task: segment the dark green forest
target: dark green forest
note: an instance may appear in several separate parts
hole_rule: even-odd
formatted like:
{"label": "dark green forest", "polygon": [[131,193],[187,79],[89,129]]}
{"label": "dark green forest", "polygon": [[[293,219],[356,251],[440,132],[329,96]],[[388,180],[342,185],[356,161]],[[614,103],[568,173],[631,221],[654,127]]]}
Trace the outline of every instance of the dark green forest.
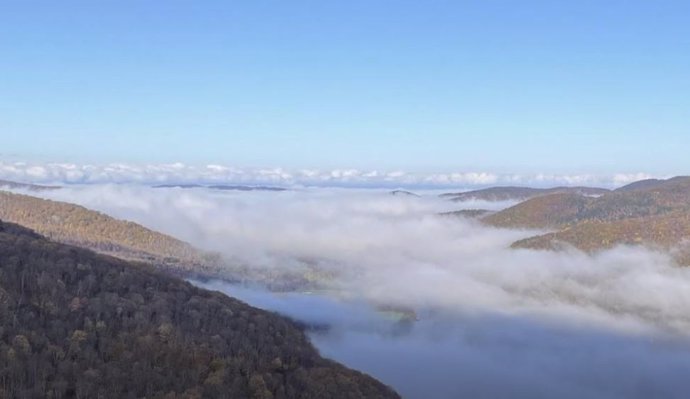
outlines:
{"label": "dark green forest", "polygon": [[397,394],[373,378],[322,358],[296,323],[276,314],[260,310],[222,294],[197,288],[182,280],[161,274],[147,264],[133,263],[51,241],[21,226],[0,222],[0,398],[219,398],[398,398]]}

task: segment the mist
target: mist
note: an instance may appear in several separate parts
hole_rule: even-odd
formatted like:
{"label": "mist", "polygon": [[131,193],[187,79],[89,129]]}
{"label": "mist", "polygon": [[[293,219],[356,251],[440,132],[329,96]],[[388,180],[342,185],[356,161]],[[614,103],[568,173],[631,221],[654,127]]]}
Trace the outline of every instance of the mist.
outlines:
{"label": "mist", "polygon": [[[270,309],[311,325],[328,327],[311,331],[312,340],[324,355],[377,377],[409,398],[505,397],[528,398],[611,398],[686,397],[690,385],[684,372],[690,368],[690,270],[676,266],[666,254],[639,248],[621,247],[592,256],[573,250],[559,253],[509,249],[511,243],[536,232],[488,228],[473,220],[438,215],[442,212],[467,208],[501,208],[511,203],[451,203],[431,194],[418,197],[389,195],[387,191],[343,189],[304,189],[281,192],[220,192],[204,189],[154,189],[142,186],[114,185],[91,185],[38,193],[43,197],[77,203],[167,233],[203,249],[221,252],[229,261],[257,268],[293,268],[297,270],[307,265],[332,272],[325,291],[317,293],[292,292],[279,294],[215,281],[197,284],[230,294],[261,308]],[[416,320],[396,320],[380,310],[390,307],[414,311]]]}

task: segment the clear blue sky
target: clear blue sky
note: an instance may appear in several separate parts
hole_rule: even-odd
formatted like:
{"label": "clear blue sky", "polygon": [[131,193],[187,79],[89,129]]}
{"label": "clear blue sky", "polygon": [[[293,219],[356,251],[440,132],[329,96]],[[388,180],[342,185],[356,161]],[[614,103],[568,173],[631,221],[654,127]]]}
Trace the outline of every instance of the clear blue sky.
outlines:
{"label": "clear blue sky", "polygon": [[414,171],[457,170],[528,171],[637,171],[680,173],[690,171],[690,1],[564,1],[435,1],[431,0],[301,1],[62,1],[0,0],[0,157],[31,158],[85,162],[210,162],[248,166],[381,168]]}

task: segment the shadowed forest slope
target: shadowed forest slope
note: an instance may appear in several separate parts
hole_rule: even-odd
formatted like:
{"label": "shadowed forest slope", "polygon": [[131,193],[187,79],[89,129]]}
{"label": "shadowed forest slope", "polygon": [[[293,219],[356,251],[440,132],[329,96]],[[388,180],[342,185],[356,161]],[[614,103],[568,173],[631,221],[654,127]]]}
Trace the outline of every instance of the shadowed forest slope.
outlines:
{"label": "shadowed forest slope", "polygon": [[0,222],[0,398],[273,398],[398,398],[393,391],[370,377],[321,358],[304,334],[294,323],[278,315],[257,309],[221,294],[197,288],[186,282],[154,271],[149,265],[128,262],[82,249],[50,241],[20,226]]}

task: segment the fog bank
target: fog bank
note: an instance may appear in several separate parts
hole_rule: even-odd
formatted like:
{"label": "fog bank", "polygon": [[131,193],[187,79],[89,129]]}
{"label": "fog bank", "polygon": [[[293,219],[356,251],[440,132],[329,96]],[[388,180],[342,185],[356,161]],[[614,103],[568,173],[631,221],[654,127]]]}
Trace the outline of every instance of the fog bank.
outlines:
{"label": "fog bank", "polygon": [[[462,204],[447,202],[433,195],[419,197],[395,196],[376,190],[310,189],[281,192],[216,192],[204,189],[155,189],[139,186],[106,185],[70,188],[38,194],[80,204],[178,237],[204,249],[219,251],[232,261],[258,268],[299,268],[306,265],[331,272],[324,292],[310,295],[297,293],[279,295],[217,283],[208,286],[308,323],[331,326],[327,332],[313,333],[313,340],[324,354],[368,372],[413,398],[498,397],[624,398],[637,397],[684,397],[690,386],[683,373],[690,368],[690,312],[690,270],[676,267],[667,255],[638,248],[617,248],[592,257],[576,251],[559,253],[508,249],[511,242],[535,233],[488,228],[473,220],[437,215],[442,212],[466,208],[484,208],[498,204],[480,203]],[[401,324],[376,308],[413,310],[418,320]]]}

